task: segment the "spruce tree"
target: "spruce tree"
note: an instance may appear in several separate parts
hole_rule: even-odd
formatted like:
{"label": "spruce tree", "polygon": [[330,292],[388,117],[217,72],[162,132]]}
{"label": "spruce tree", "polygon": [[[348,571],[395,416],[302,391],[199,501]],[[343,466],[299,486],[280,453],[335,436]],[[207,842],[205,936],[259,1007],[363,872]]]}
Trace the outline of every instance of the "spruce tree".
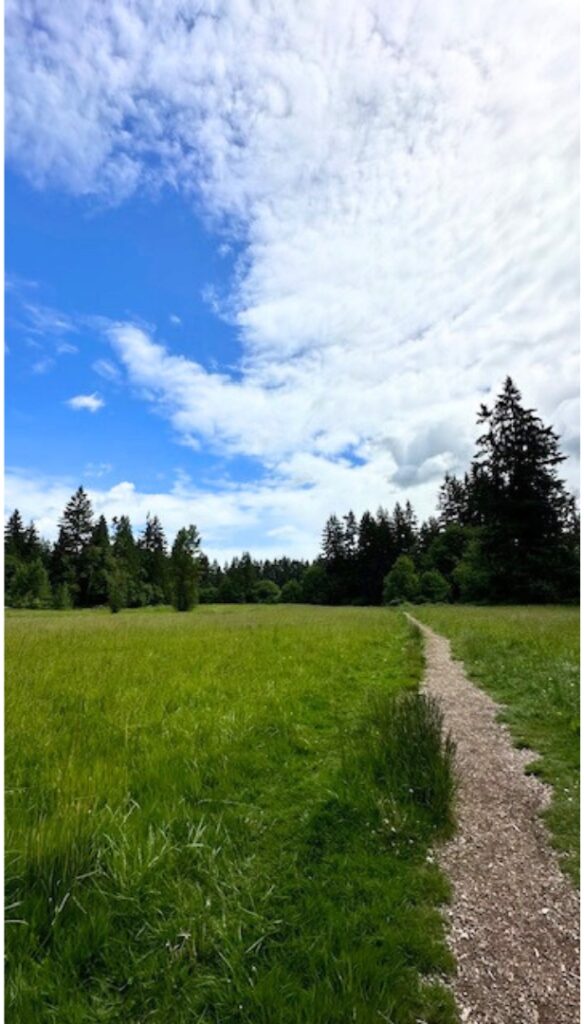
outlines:
{"label": "spruce tree", "polygon": [[162,525],[157,516],[152,516],[148,512],[143,532],[138,542],[142,566],[142,576],[145,586],[147,603],[155,605],[168,602],[171,598],[169,568],[169,562],[166,539]]}
{"label": "spruce tree", "polygon": [[79,487],[69,501],[59,522],[59,533],[51,558],[51,580],[54,590],[65,584],[68,589],[74,604],[85,605],[88,598],[88,570],[84,556],[91,541],[93,530],[93,514],[90,501],[83,487]]}
{"label": "spruce tree", "polygon": [[558,476],[557,467],[566,459],[559,449],[559,437],[550,426],[545,426],[533,409],[523,407],[519,391],[509,376],[492,409],[481,406],[478,421],[483,428],[473,466],[482,504],[483,522],[480,533],[482,556],[490,577],[490,594],[492,599],[524,602],[557,599],[561,573],[558,562],[564,525],[570,502],[564,483]]}
{"label": "spruce tree", "polygon": [[107,521],[102,514],[92,532],[91,541],[84,555],[84,560],[87,572],[87,604],[92,605],[105,605],[108,601],[111,575],[114,567],[114,559],[112,553]]}
{"label": "spruce tree", "polygon": [[115,566],[116,588],[116,599],[125,607],[139,607],[143,602],[143,585],[140,554],[133,532],[131,522],[127,514],[113,519],[114,534],[112,546],[112,550]]}
{"label": "spruce tree", "polygon": [[24,557],[26,549],[26,531],[22,517],[18,509],[15,509],[8,519],[5,528],[5,556],[12,556],[19,559]]}
{"label": "spruce tree", "polygon": [[330,603],[335,604],[341,603],[346,596],[346,574],[347,562],[345,542],[345,533],[342,523],[336,515],[331,515],[325,525],[322,540],[322,548],[324,567],[328,577],[329,585]]}
{"label": "spruce tree", "polygon": [[93,514],[90,500],[83,488],[80,486],[69,501],[59,522],[59,536],[58,543],[63,550],[74,556],[79,556],[89,544],[93,533]]}
{"label": "spruce tree", "polygon": [[200,547],[200,537],[195,526],[191,524],[190,526],[179,530],[175,539],[171,553],[171,562],[173,593],[173,605],[179,611],[190,611],[198,601],[198,555]]}
{"label": "spruce tree", "polygon": [[360,519],[357,544],[358,552],[357,556],[361,595],[365,604],[370,605],[380,604],[381,599],[383,575],[380,571],[379,548],[379,526],[371,512],[365,511]]}

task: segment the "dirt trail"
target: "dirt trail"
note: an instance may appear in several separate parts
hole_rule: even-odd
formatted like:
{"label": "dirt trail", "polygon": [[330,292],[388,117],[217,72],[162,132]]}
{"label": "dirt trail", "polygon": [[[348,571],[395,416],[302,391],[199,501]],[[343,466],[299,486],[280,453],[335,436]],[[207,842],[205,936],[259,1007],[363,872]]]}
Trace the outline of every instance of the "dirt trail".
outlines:
{"label": "dirt trail", "polygon": [[425,689],[439,698],[445,715],[445,725],[457,743],[458,799],[458,832],[453,840],[436,851],[438,861],[453,883],[453,901],[446,911],[449,928],[449,943],[457,961],[457,972],[452,986],[464,1024],[575,1024],[579,1019],[579,901],[576,891],[560,869],[539,814],[549,800],[550,788],[523,772],[526,764],[534,759],[534,752],[515,749],[505,726],[495,720],[499,705],[469,681],[460,662],[452,660],[449,642],[409,616],[422,632],[426,645]]}

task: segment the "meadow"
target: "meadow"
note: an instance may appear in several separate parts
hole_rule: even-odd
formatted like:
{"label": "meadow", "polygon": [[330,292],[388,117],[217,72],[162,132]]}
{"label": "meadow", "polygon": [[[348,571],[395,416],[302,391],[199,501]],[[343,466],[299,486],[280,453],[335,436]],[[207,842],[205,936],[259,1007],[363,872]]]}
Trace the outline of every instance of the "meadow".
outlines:
{"label": "meadow", "polygon": [[552,804],[544,816],[551,831],[552,841],[560,854],[563,865],[574,881],[578,881],[580,828],[579,817],[579,641],[580,634],[579,607],[488,607],[448,606],[418,606],[413,613],[422,621],[451,640],[454,656],[463,661],[470,676],[505,706],[501,716],[508,725],[517,745],[529,748],[540,755],[528,769],[553,786]]}
{"label": "meadow", "polygon": [[448,885],[433,862],[431,846],[452,827],[448,750],[441,746],[436,708],[425,719],[415,692],[424,666],[420,639],[398,610],[285,606],[203,606],[186,615],[163,610],[127,612],[8,612],[6,624],[6,745],[7,1021],[33,1024],[232,1022],[296,1024],[450,1023],[456,1019],[450,996],[437,979],[451,968],[439,908],[448,895]]}

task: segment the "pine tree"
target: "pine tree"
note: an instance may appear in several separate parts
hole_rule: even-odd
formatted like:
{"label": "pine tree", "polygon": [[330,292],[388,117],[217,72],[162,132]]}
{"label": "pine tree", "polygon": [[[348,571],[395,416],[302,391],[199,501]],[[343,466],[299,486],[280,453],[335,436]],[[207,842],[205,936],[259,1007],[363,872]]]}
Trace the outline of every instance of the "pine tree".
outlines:
{"label": "pine tree", "polygon": [[563,528],[570,502],[564,483],[558,478],[557,467],[565,460],[559,448],[559,437],[550,426],[546,427],[532,409],[522,407],[520,393],[509,376],[492,410],[482,405],[477,419],[484,431],[478,440],[478,451],[474,461],[475,477],[479,482],[484,524],[481,530],[481,545],[484,561],[490,575],[490,595],[493,600],[524,601],[557,599],[559,550],[562,542]]}
{"label": "pine tree", "polygon": [[469,498],[467,486],[468,480],[467,476],[463,481],[447,473],[441,486],[438,499],[439,519],[440,525],[444,527],[454,524],[461,526],[469,525]]}
{"label": "pine tree", "polygon": [[114,535],[112,546],[112,552],[115,565],[116,587],[117,600],[125,607],[139,607],[143,602],[143,583],[141,569],[140,553],[133,532],[129,516],[123,515],[113,519]]}
{"label": "pine tree", "polygon": [[383,573],[380,567],[380,560],[379,539],[380,533],[379,526],[371,512],[366,511],[360,518],[357,544],[358,552],[357,556],[361,595],[365,604],[370,605],[380,604],[381,600]]}
{"label": "pine tree", "polygon": [[171,555],[171,561],[173,592],[173,605],[179,611],[190,611],[198,601],[198,555],[200,547],[200,537],[195,526],[191,524],[190,526],[179,530],[173,545]]}
{"label": "pine tree", "polygon": [[16,508],[7,521],[5,528],[5,557],[12,556],[19,559],[24,558],[26,549],[26,530],[19,510]]}
{"label": "pine tree", "polygon": [[142,576],[145,585],[147,603],[155,605],[169,602],[171,597],[170,582],[170,570],[167,544],[162,524],[157,516],[152,516],[148,513],[144,530],[138,542],[142,566]]}
{"label": "pine tree", "polygon": [[74,604],[86,605],[88,597],[88,568],[85,562],[84,555],[91,541],[93,530],[93,514],[90,501],[83,488],[79,487],[68,503],[59,522],[59,531],[58,538],[52,553],[50,567],[51,580],[54,590],[64,584],[68,589]]}
{"label": "pine tree", "polygon": [[83,557],[87,576],[87,604],[92,605],[103,605],[108,603],[111,576],[114,568],[114,558],[112,553],[107,521],[102,514],[92,532],[91,541]]}
{"label": "pine tree", "polygon": [[392,527],[395,546],[398,555],[401,554],[413,555],[415,551],[417,540],[417,521],[411,503],[408,501],[403,509],[398,502],[394,508],[392,519]]}
{"label": "pine tree", "polygon": [[67,504],[59,523],[59,538],[57,543],[63,551],[73,556],[79,556],[89,544],[93,533],[93,514],[90,500],[83,488],[80,486]]}
{"label": "pine tree", "polygon": [[347,596],[347,562],[345,540],[345,533],[342,523],[336,515],[331,515],[327,521],[323,532],[322,545],[323,561],[329,584],[330,604],[340,604]]}

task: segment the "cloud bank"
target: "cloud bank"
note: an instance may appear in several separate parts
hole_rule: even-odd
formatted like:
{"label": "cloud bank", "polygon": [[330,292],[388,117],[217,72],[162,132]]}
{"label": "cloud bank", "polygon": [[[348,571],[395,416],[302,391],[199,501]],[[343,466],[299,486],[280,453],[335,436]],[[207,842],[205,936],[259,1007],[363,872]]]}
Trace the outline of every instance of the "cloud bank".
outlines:
{"label": "cloud bank", "polygon": [[[49,185],[110,202],[164,187],[180,190],[217,233],[237,242],[242,252],[228,295],[218,300],[218,309],[233,322],[242,346],[239,372],[209,372],[196,360],[197,338],[183,354],[129,322],[110,327],[110,341],[135,391],[173,424],[178,441],[259,458],[270,479],[257,493],[289,497],[289,488],[313,489],[343,512],[368,471],[372,505],[383,481],[386,501],[406,492],[424,513],[445,469],[463,469],[472,451],[477,403],[493,398],[507,372],[515,378],[527,400],[562,432],[564,447],[575,457],[578,437],[577,108],[577,7],[540,0],[510,8],[503,0],[467,5],[420,0],[334,2],[148,2],[8,0],[7,145],[9,159],[39,188]],[[325,482],[338,471],[338,491],[331,495]],[[566,472],[573,483],[578,469],[574,460]]]}

